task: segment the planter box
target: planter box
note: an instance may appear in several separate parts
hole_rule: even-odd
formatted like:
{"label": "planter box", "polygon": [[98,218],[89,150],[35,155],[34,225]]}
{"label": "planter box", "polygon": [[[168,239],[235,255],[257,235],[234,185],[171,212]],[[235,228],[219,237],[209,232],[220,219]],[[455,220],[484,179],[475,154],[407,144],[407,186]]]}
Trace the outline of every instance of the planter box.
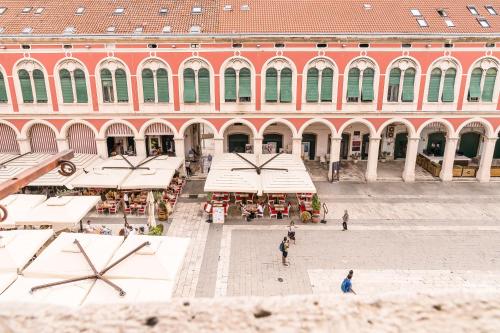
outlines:
{"label": "planter box", "polygon": [[463,167],[462,173],[462,177],[474,177],[476,176],[477,168],[475,167],[466,166],[468,167]]}
{"label": "planter box", "polygon": [[491,171],[490,173],[491,177],[500,177],[500,166],[493,166],[492,168],[491,166]]}
{"label": "planter box", "polygon": [[430,162],[428,171],[435,177],[439,177],[439,175],[441,171],[441,165],[436,163]]}
{"label": "planter box", "polygon": [[462,166],[454,165],[453,170],[453,177],[461,177],[462,175],[463,168]]}

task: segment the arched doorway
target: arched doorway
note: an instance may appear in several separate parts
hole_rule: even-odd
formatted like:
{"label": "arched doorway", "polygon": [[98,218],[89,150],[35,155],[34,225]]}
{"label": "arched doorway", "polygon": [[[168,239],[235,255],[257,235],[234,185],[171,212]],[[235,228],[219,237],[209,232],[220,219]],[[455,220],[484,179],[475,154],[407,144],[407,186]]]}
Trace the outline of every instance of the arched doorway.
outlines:
{"label": "arched doorway", "polygon": [[67,136],[68,144],[69,148],[74,150],[75,153],[88,154],[97,154],[97,147],[95,139],[95,135],[94,131],[86,125],[82,123],[75,123],[68,128],[67,132]]}
{"label": "arched doorway", "polygon": [[401,132],[403,133],[398,133],[395,138],[394,157],[396,159],[406,158],[407,149],[408,141],[408,133],[406,132]]}
{"label": "arched doorway", "polygon": [[443,156],[444,154],[446,142],[446,133],[444,132],[433,132],[428,135],[427,145],[426,149],[424,153],[425,153],[431,156]]}
{"label": "arched doorway", "polygon": [[341,129],[339,133],[341,137],[340,158],[341,156],[342,161],[340,165],[339,180],[342,181],[358,181],[362,182],[366,180],[367,160],[369,155],[370,137],[371,131],[367,124],[360,122],[353,122]]}
{"label": "arched doorway", "polygon": [[500,132],[498,136],[499,137],[496,142],[495,146],[494,155],[494,159],[500,159]]}
{"label": "arched doorway", "polygon": [[181,134],[183,134],[184,140],[184,144],[185,164],[189,174],[192,175],[208,173],[210,162],[210,156],[215,155],[215,142],[214,138],[215,136],[214,129],[209,125],[203,122],[195,123],[188,126]]}
{"label": "arched doorway", "polygon": [[232,134],[228,135],[228,152],[231,153],[236,152],[240,153],[244,153],[246,150],[247,145],[251,144],[250,143],[249,139],[249,135],[245,134]]}
{"label": "arched doorway", "polygon": [[159,154],[166,155],[175,156],[175,149],[174,134],[172,130],[166,124],[162,123],[153,123],[146,128],[145,133],[145,138],[146,150],[147,156],[150,156]]}
{"label": "arched doorway", "polygon": [[20,152],[19,146],[17,140],[16,132],[9,126],[5,124],[0,124],[0,153],[15,154],[19,154]]}
{"label": "arched doorway", "polygon": [[474,132],[469,132],[461,135],[460,140],[460,142],[458,152],[459,155],[463,155],[470,158],[474,158],[478,155],[478,151],[481,137],[481,134]]}
{"label": "arched doorway", "polygon": [[316,159],[316,150],[317,136],[316,134],[308,133],[304,133],[302,136],[302,151],[304,155],[304,158],[313,161]]}
{"label": "arched doorway", "polygon": [[56,135],[52,129],[48,125],[44,124],[34,124],[30,129],[28,135],[30,142],[31,152],[36,153],[48,153],[52,154],[58,152],[57,142],[56,139]]}
{"label": "arched doorway", "polygon": [[263,153],[277,153],[282,151],[283,149],[283,134],[272,133],[270,134],[264,134],[263,139],[263,145],[267,145],[266,150],[263,150]]}
{"label": "arched doorway", "polygon": [[136,151],[134,136],[132,129],[126,125],[121,123],[114,123],[108,127],[105,134],[106,138],[108,152],[108,156],[113,156],[122,154],[125,155],[135,155]]}
{"label": "arched doorway", "polygon": [[370,134],[364,134],[362,139],[361,152],[361,158],[362,160],[366,160],[368,158],[369,150],[369,144]]}
{"label": "arched doorway", "polygon": [[340,158],[345,160],[348,159],[349,155],[350,145],[350,135],[347,133],[342,133],[340,156]]}

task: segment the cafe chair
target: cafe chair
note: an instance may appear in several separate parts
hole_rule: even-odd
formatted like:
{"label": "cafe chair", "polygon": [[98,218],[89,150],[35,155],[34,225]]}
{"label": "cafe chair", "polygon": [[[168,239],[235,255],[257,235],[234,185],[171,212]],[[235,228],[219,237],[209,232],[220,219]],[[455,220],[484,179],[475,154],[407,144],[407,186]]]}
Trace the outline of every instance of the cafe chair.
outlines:
{"label": "cafe chair", "polygon": [[101,206],[97,206],[96,209],[98,214],[104,214],[104,208]]}
{"label": "cafe chair", "polygon": [[140,206],[142,207],[138,208],[138,210],[137,210],[139,215],[145,215],[145,208],[144,206]]}
{"label": "cafe chair", "polygon": [[289,217],[290,211],[290,205],[289,205],[285,207],[282,213],[282,216],[284,217],[286,217],[284,216]]}
{"label": "cafe chair", "polygon": [[113,206],[109,208],[109,213],[112,214],[117,214],[117,207],[115,206]]}
{"label": "cafe chair", "polygon": [[277,212],[275,208],[273,207],[275,206],[270,205],[269,208],[270,214],[270,218],[274,218],[273,217],[277,218]]}
{"label": "cafe chair", "polygon": [[126,214],[130,215],[131,213],[131,208],[128,207],[124,209],[125,213]]}

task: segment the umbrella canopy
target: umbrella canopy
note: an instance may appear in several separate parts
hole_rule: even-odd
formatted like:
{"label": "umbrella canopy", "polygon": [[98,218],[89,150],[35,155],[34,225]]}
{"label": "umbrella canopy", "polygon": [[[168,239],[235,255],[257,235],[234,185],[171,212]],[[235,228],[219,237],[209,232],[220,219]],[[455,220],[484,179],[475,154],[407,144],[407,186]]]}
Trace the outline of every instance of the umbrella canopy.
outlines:
{"label": "umbrella canopy", "polygon": [[260,182],[260,178],[255,171],[237,171],[225,170],[211,169],[205,182],[204,191],[207,192],[235,192],[258,193],[261,188]]}
{"label": "umbrella canopy", "polygon": [[148,225],[151,227],[156,227],[155,212],[155,201],[154,196],[152,191],[150,191],[147,196],[148,216]]}
{"label": "umbrella canopy", "polygon": [[6,220],[0,223],[0,229],[11,229],[15,228],[15,222],[19,216],[29,211],[46,200],[46,195],[34,195],[14,194],[0,200],[0,204],[7,208],[8,214]]}
{"label": "umbrella canopy", "polygon": [[263,170],[261,175],[262,183],[262,189],[263,193],[316,193],[316,189],[307,171],[302,171],[294,170],[286,172]]}
{"label": "umbrella canopy", "polygon": [[12,179],[18,174],[32,167],[38,165],[42,161],[46,159],[51,156],[51,154],[39,153],[29,153],[24,155],[0,154],[0,164],[4,164],[0,168],[0,182]]}
{"label": "umbrella canopy", "polygon": [[70,227],[76,226],[95,206],[101,199],[99,196],[64,196],[62,197],[54,197],[50,198],[30,211],[23,214],[16,219],[16,225],[50,225],[55,229]]}

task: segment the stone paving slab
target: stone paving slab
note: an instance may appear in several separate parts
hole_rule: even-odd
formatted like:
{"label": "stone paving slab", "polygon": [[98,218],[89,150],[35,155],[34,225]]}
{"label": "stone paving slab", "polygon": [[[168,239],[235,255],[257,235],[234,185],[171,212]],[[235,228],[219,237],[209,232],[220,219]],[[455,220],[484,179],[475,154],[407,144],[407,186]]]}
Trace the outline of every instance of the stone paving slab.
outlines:
{"label": "stone paving slab", "polygon": [[[500,292],[500,271],[457,270],[355,270],[352,281],[353,285],[353,290],[359,295],[368,295],[405,294],[443,292]],[[327,293],[340,295],[343,294],[340,288],[341,283],[346,276],[350,268],[346,267],[345,269],[332,270],[316,269],[308,270],[308,273],[312,289],[314,294],[323,294]]]}

